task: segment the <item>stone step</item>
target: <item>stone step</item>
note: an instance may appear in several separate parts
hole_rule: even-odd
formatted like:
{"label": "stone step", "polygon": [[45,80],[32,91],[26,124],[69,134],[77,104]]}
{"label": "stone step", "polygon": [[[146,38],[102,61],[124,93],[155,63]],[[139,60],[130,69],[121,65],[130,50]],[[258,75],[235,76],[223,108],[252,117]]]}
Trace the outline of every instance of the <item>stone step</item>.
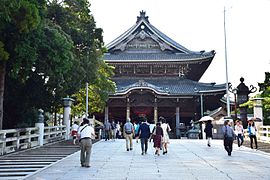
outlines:
{"label": "stone step", "polygon": [[6,178],[13,176],[14,176],[18,177],[19,175],[19,177],[28,175],[30,173],[28,172],[14,172],[10,173],[2,173],[4,174],[0,173],[0,177],[8,177]]}
{"label": "stone step", "polygon": [[16,164],[11,164],[13,165],[4,165],[6,166],[2,165],[0,166],[0,170],[5,169],[15,169],[18,168],[16,169],[23,168],[41,168],[45,167],[45,165],[41,165],[29,164],[24,164],[20,165]]}
{"label": "stone step", "polygon": [[38,170],[45,168],[51,164],[64,158],[69,155],[74,153],[80,150],[80,147],[77,145],[73,145],[72,141],[67,141],[59,142],[54,144],[48,145],[38,148],[30,149],[5,155],[0,157],[0,180],[5,179],[5,180],[10,179],[24,179],[26,176],[31,174]]}
{"label": "stone step", "polygon": [[30,160],[32,159],[16,159],[8,160],[10,159],[4,160],[6,159],[2,159],[1,158],[0,163],[3,162],[42,162],[40,161],[45,162],[54,162],[57,160],[51,160],[47,159],[43,160],[36,159]]}
{"label": "stone step", "polygon": [[39,169],[40,168],[13,168],[9,169],[0,169],[0,176],[3,174],[9,173],[13,173],[16,172],[14,173],[19,172],[33,172]]}
{"label": "stone step", "polygon": [[18,159],[23,160],[33,160],[37,159],[41,161],[50,159],[51,160],[56,160],[64,158],[62,157],[48,157],[44,156],[40,157],[30,157],[32,156],[24,157],[13,157],[9,156],[11,157],[7,157],[0,159],[0,161],[7,160],[14,160]]}
{"label": "stone step", "polygon": [[10,161],[8,162],[0,162],[0,167],[4,166],[13,165],[48,165],[54,162],[22,162],[24,161],[20,162],[16,162]]}

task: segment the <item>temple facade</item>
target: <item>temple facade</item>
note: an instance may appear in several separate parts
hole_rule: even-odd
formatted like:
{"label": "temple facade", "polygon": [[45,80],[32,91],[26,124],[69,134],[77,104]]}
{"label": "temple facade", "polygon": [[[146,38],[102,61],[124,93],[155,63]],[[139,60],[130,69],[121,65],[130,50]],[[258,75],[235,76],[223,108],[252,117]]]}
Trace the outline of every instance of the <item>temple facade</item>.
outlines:
{"label": "temple facade", "polygon": [[107,45],[108,52],[104,56],[104,60],[109,64],[115,68],[115,75],[112,80],[116,83],[116,92],[110,96],[103,114],[100,118],[124,122],[129,117],[132,121],[136,121],[142,116],[147,117],[148,121],[153,123],[157,122],[159,116],[165,117],[172,128],[176,136],[180,135],[180,125],[189,126],[191,120],[195,121],[199,119],[206,110],[213,110],[220,107],[220,100],[224,95],[226,91],[226,84],[204,83],[198,82],[212,61],[215,55],[215,51],[192,51],[184,47],[173,40],[160,31],[150,23],[144,11],[141,11],[135,24],[125,32],[113,41]]}

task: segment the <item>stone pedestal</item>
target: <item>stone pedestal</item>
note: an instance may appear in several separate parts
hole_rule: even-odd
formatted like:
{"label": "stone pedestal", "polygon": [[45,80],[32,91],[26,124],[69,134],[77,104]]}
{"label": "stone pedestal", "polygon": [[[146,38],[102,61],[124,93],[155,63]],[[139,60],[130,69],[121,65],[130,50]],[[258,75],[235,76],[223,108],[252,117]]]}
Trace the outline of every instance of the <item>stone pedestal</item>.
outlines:
{"label": "stone pedestal", "polygon": [[263,106],[262,104],[263,98],[253,98],[254,105],[253,110],[254,117],[257,118],[261,119],[262,121],[258,123],[257,121],[257,124],[263,125]]}
{"label": "stone pedestal", "polygon": [[71,107],[73,101],[75,101],[71,98],[67,97],[68,98],[63,98],[64,111],[63,120],[63,124],[66,125],[66,134],[65,139],[68,140],[70,136],[70,121]]}
{"label": "stone pedestal", "polygon": [[38,114],[38,119],[36,123],[35,122],[35,127],[38,127],[38,144],[39,146],[43,146],[44,142],[43,137],[44,139],[44,119],[43,112],[45,112],[41,109],[39,109],[38,112],[39,116]]}

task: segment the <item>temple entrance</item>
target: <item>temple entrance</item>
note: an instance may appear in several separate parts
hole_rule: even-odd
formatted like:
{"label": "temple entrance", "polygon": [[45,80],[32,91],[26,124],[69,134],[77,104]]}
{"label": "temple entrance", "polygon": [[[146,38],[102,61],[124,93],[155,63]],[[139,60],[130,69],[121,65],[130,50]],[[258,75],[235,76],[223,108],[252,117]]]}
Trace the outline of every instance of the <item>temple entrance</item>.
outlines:
{"label": "temple entrance", "polygon": [[149,123],[154,123],[154,109],[153,107],[149,107],[143,106],[141,107],[131,107],[131,116],[130,114],[131,119],[133,122],[137,122],[141,121],[142,117],[145,117]]}

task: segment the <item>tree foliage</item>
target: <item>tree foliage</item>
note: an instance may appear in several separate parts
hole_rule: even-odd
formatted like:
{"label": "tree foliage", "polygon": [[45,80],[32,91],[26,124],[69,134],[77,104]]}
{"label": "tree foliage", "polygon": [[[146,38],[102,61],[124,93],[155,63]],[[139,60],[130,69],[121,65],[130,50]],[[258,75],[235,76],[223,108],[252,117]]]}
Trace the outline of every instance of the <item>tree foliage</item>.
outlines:
{"label": "tree foliage", "polygon": [[265,72],[265,79],[263,83],[259,83],[260,91],[262,91],[261,96],[263,99],[264,97],[263,103],[263,107],[265,122],[268,124],[270,124],[270,72]]}
{"label": "tree foliage", "polygon": [[[61,1],[53,0],[52,1],[46,0],[4,0],[0,10],[0,60],[5,60],[6,64],[4,69],[7,73],[6,82],[4,107],[5,127],[7,128],[33,125],[36,116],[37,109],[41,108],[48,112],[56,112],[60,110],[63,97],[70,96],[79,92],[85,87],[85,82],[89,82],[91,91],[94,92],[90,94],[90,108],[91,112],[100,111],[104,105],[108,97],[108,93],[114,91],[114,85],[110,79],[112,75],[112,68],[105,64],[101,59],[104,50],[102,36],[102,29],[96,28],[94,19],[89,10],[89,4],[87,0],[65,0]],[[80,99],[77,95],[76,99]],[[85,110],[83,109],[77,113]]]}
{"label": "tree foliage", "polygon": [[[90,114],[93,113],[98,113],[103,112],[105,106],[108,99],[108,95],[115,92],[115,83],[110,80],[109,78],[113,75],[112,73],[113,67],[109,66],[102,61],[100,61],[99,60],[97,77],[95,83],[89,85],[88,90],[89,97],[88,110]],[[73,114],[80,117],[81,116],[86,113],[86,88],[82,88],[79,92],[73,95],[73,97],[76,101],[74,106],[73,107]]]}
{"label": "tree foliage", "polygon": [[248,106],[248,108],[253,108],[254,106],[254,102],[251,100],[254,98],[263,98],[263,110],[264,120],[264,124],[266,124],[270,125],[270,74],[269,72],[265,72],[265,79],[263,83],[258,83],[260,89],[258,90],[262,93],[257,94],[248,101],[247,102],[240,105],[240,107]]}

